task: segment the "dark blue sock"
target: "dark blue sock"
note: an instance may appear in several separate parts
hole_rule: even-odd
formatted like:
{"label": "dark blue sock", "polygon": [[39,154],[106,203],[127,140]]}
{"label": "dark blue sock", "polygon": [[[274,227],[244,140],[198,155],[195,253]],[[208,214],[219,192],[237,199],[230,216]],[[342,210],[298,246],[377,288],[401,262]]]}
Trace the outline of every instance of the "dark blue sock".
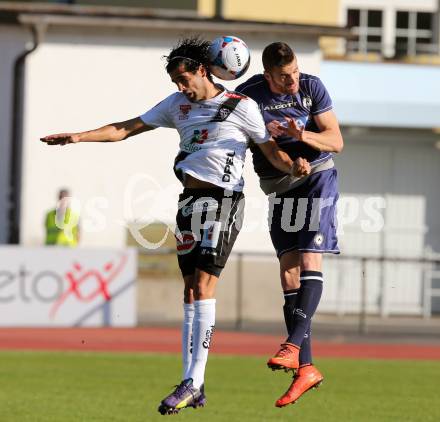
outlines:
{"label": "dark blue sock", "polygon": [[301,347],[305,335],[310,326],[310,322],[319,304],[323,288],[323,282],[322,273],[317,271],[302,271],[300,276],[301,280],[301,285],[296,304],[296,307],[293,322],[293,328],[288,338],[288,342]]}
{"label": "dark blue sock", "polygon": [[[298,295],[300,288],[297,289],[287,290],[283,292],[284,294],[285,303],[283,307],[284,317],[288,336],[292,333],[293,329],[294,321],[294,313],[296,305]],[[301,366],[304,366],[312,363],[311,342],[311,330],[309,325],[309,327],[302,342],[299,357],[299,362]]]}
{"label": "dark blue sock", "polygon": [[312,360],[311,339],[311,324],[309,324],[309,326],[304,336],[299,355],[299,362],[300,366],[304,366],[312,364]]}
{"label": "dark blue sock", "polygon": [[283,307],[283,311],[288,337],[292,333],[294,320],[294,313],[296,305],[298,295],[300,288],[296,289],[287,290],[283,291],[285,303]]}

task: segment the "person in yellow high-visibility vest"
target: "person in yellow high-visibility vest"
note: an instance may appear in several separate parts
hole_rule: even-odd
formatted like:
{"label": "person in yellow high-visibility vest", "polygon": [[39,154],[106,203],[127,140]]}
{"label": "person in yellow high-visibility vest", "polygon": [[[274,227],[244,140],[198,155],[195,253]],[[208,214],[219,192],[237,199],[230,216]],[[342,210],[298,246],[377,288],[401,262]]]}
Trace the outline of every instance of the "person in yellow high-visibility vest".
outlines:
{"label": "person in yellow high-visibility vest", "polygon": [[45,229],[46,233],[45,244],[48,245],[64,246],[69,247],[77,247],[79,240],[79,215],[72,210],[69,203],[69,191],[66,189],[60,189],[58,197],[59,201],[57,207],[47,212],[45,220]]}

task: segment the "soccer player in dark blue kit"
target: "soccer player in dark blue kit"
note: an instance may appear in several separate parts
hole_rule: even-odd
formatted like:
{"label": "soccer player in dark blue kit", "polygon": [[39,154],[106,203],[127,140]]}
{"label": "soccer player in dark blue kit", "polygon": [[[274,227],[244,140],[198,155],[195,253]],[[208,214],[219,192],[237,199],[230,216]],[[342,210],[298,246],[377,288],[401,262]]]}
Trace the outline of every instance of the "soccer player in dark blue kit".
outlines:
{"label": "soccer player in dark blue kit", "polygon": [[308,176],[298,178],[285,175],[270,164],[256,147],[251,145],[254,167],[260,179],[260,186],[269,197],[269,219],[270,235],[280,263],[280,273],[285,302],[283,309],[288,336],[278,352],[267,362],[271,369],[291,369],[296,372],[293,381],[285,394],[276,401],[275,406],[280,407],[295,403],[302,394],[321,383],[324,377],[312,363],[311,344],[311,320],[319,303],[323,288],[322,253],[339,253],[336,234],[335,214],[338,195],[337,174],[331,154],[340,152],[344,146],[337,118],[333,112],[331,99],[321,80],[317,77],[299,72],[297,60],[291,48],[283,42],[269,44],[264,50],[262,56],[264,74],[255,75],[238,87],[238,91],[252,98],[258,103],[268,129],[280,147],[294,160],[300,157],[310,162],[311,171]]}

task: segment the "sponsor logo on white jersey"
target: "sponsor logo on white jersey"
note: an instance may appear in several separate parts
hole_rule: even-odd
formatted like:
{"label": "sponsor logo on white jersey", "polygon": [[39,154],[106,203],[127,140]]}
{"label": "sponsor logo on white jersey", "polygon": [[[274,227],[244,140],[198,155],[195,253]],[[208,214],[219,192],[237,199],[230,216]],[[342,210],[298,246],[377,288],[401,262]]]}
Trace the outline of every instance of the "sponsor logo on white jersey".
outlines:
{"label": "sponsor logo on white jersey", "polygon": [[187,120],[189,117],[189,113],[192,107],[190,104],[182,104],[178,107],[180,108],[179,120]]}
{"label": "sponsor logo on white jersey", "polygon": [[230,181],[231,169],[234,165],[234,161],[235,151],[231,151],[233,152],[228,152],[226,158],[226,162],[225,166],[223,170],[224,173],[222,179],[223,182],[228,182]]}

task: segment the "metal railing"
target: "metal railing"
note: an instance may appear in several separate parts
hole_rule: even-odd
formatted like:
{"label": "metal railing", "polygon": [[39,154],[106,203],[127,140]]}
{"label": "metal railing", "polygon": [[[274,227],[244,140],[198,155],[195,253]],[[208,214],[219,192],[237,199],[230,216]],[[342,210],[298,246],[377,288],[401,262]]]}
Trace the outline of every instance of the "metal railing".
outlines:
{"label": "metal railing", "polygon": [[[388,314],[381,311],[385,299],[387,283],[382,280],[377,298],[373,304],[378,304],[373,311],[369,284],[372,280],[368,272],[383,271],[384,266],[390,264],[407,268],[411,267],[417,276],[421,288],[419,301],[421,306],[410,314],[430,319],[432,313],[431,298],[440,297],[440,282],[438,286],[433,285],[433,280],[440,279],[440,259],[428,257],[376,256],[356,256],[344,255],[326,255],[324,262],[326,270],[333,267],[334,276],[333,278],[336,282],[344,276],[344,263],[348,263],[349,270],[359,276],[354,276],[351,286],[357,283],[359,294],[353,293],[349,299],[356,302],[354,307],[356,310],[343,311],[337,310],[337,303],[333,312],[324,311],[337,315],[353,314],[357,315],[358,334],[363,334],[367,332],[367,319],[369,315],[387,316]],[[277,266],[277,261],[274,253],[268,252],[231,252],[230,262],[235,262],[234,272],[235,282],[235,329],[241,330],[246,320],[245,310],[244,291],[246,282],[245,271],[245,263],[250,262],[257,262],[269,258],[273,259],[274,271]],[[167,256],[175,254],[175,250],[171,249],[148,250],[139,249],[140,256]],[[139,269],[144,272],[155,266],[151,263],[144,263],[139,259]],[[273,277],[278,277],[278,272],[274,272]],[[338,285],[336,285],[337,294],[340,294]],[[408,292],[406,296],[410,297],[412,293]],[[404,285],[399,290],[404,291]],[[399,315],[406,315],[403,311]],[[417,297],[413,301],[417,303]],[[384,276],[376,276],[380,278]]]}

